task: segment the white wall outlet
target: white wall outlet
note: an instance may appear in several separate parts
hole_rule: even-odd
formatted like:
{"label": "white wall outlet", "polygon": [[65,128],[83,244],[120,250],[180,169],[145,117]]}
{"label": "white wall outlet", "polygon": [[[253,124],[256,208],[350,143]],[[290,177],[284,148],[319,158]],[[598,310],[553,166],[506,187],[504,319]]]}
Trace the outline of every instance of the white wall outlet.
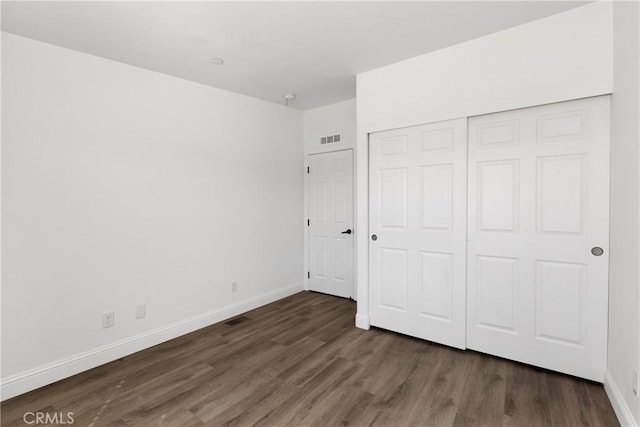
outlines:
{"label": "white wall outlet", "polygon": [[139,304],[136,306],[135,313],[135,318],[137,319],[141,319],[146,317],[146,304]]}
{"label": "white wall outlet", "polygon": [[636,369],[633,370],[632,385],[632,389],[635,396],[638,397],[638,370]]}
{"label": "white wall outlet", "polygon": [[113,327],[115,323],[115,315],[113,311],[109,311],[111,312],[106,312],[102,313],[102,328],[106,328]]}
{"label": "white wall outlet", "polygon": [[238,288],[238,284],[237,281],[233,281],[231,284],[231,292],[233,293],[237,292]]}

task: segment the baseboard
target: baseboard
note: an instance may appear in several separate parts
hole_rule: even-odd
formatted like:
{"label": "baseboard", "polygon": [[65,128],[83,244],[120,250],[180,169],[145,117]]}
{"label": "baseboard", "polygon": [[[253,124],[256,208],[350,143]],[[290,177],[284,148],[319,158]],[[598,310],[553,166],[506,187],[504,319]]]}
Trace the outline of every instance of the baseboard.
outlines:
{"label": "baseboard", "polygon": [[605,391],[613,407],[615,413],[622,427],[636,427],[640,424],[635,419],[615,381],[608,370],[605,374],[604,385]]}
{"label": "baseboard", "polygon": [[356,317],[355,324],[357,328],[368,330],[370,329],[370,321],[368,316],[360,314],[356,314]]}
{"label": "baseboard", "polygon": [[175,338],[230,318],[302,291],[303,287],[302,282],[243,301],[228,305],[191,318],[97,348],[2,379],[0,383],[0,399],[5,400],[63,379]]}

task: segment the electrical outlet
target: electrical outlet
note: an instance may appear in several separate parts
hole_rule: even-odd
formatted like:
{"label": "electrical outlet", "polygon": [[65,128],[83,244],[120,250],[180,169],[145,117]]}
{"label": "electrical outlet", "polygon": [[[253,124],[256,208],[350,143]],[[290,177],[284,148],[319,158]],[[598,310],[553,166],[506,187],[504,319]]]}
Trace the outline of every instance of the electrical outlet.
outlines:
{"label": "electrical outlet", "polygon": [[233,281],[231,284],[231,292],[233,293],[237,292],[238,288],[238,284],[237,281]]}
{"label": "electrical outlet", "polygon": [[638,373],[637,369],[634,369],[633,371],[632,384],[632,389],[635,396],[638,397]]}
{"label": "electrical outlet", "polygon": [[136,306],[135,313],[135,318],[137,319],[141,319],[146,317],[146,304],[140,304]]}
{"label": "electrical outlet", "polygon": [[113,311],[109,311],[111,312],[104,312],[102,315],[102,328],[106,328],[113,327],[115,323],[115,315]]}

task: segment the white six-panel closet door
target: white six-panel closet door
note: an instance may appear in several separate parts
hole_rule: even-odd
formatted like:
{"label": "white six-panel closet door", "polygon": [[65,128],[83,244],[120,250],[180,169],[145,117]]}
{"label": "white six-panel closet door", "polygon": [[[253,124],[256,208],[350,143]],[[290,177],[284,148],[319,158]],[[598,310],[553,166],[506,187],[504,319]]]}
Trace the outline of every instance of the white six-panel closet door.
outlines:
{"label": "white six-panel closet door", "polygon": [[609,97],[598,97],[469,118],[468,259],[468,308],[467,347],[487,353],[602,382],[606,365],[609,199]]}
{"label": "white six-panel closet door", "polygon": [[465,348],[466,266],[466,211],[467,155],[466,118],[370,134],[370,237],[370,317],[372,325],[460,348]]}

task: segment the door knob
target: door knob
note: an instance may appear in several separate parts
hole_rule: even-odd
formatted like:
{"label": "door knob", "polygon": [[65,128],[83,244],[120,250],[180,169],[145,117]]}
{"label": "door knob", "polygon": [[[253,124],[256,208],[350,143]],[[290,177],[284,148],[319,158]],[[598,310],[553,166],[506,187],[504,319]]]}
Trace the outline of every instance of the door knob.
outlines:
{"label": "door knob", "polygon": [[595,256],[599,256],[603,255],[604,251],[601,247],[594,247],[591,249],[591,253]]}
{"label": "door knob", "polygon": [[375,241],[377,240],[377,236],[376,234],[372,234],[371,238],[374,242]]}
{"label": "door knob", "polygon": [[352,234],[352,230],[351,229],[347,229],[346,231],[341,232],[341,234],[350,234],[348,235]]}

